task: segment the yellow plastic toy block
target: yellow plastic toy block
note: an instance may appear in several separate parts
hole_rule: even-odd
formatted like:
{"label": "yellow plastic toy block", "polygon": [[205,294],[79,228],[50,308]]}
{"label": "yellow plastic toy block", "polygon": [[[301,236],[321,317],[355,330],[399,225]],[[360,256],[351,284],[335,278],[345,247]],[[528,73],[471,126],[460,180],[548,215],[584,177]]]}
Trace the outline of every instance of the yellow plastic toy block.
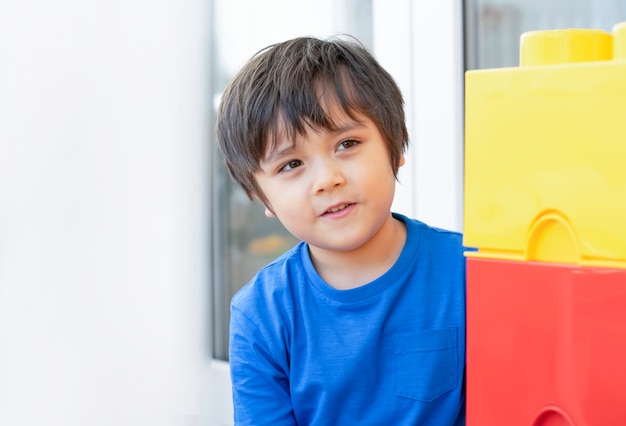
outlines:
{"label": "yellow plastic toy block", "polygon": [[477,252],[467,255],[487,258],[562,263],[575,265],[626,268],[626,23],[616,24],[611,34],[601,30],[575,29],[531,32],[521,35],[520,67],[470,71],[466,72],[465,123],[465,214],[464,236],[466,245],[478,248]]}

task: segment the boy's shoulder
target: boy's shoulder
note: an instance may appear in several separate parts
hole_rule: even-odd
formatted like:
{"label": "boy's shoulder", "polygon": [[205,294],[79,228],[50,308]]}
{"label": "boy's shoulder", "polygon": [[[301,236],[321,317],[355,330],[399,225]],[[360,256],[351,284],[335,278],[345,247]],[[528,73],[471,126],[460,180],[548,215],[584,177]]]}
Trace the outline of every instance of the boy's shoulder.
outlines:
{"label": "boy's shoulder", "polygon": [[404,222],[407,228],[407,235],[406,248],[417,257],[432,263],[457,264],[465,264],[465,253],[474,249],[465,246],[462,232],[442,228],[429,225],[417,219],[409,218],[405,216],[394,213],[394,217]]}
{"label": "boy's shoulder", "polygon": [[232,298],[232,305],[238,306],[269,302],[277,297],[283,297],[287,294],[292,292],[291,286],[296,282],[298,277],[302,278],[305,273],[303,263],[303,250],[307,250],[307,246],[304,242],[300,242],[271,262],[259,270]]}
{"label": "boy's shoulder", "polygon": [[450,230],[429,225],[417,219],[411,218],[397,213],[393,213],[394,218],[404,222],[408,230],[407,235],[410,238],[418,239],[425,238],[446,239],[456,243],[462,243],[463,236],[461,232]]}

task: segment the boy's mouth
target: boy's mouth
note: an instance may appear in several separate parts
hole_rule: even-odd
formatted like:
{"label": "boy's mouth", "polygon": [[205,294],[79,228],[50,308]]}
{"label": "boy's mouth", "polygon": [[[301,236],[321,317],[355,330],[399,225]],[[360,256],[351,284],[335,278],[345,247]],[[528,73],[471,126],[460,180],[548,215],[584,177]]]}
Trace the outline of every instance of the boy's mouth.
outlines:
{"label": "boy's mouth", "polygon": [[345,204],[338,205],[334,207],[329,208],[324,214],[326,214],[335,213],[344,209],[352,205],[352,203],[343,203]]}

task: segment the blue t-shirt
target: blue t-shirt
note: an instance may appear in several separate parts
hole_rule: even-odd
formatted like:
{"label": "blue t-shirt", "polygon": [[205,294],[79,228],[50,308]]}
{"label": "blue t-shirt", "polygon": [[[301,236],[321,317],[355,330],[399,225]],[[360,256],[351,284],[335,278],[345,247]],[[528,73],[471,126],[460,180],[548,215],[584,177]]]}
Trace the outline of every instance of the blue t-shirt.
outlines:
{"label": "blue t-shirt", "polygon": [[421,222],[394,213],[395,218],[407,224],[407,240],[397,262],[381,277],[363,286],[348,290],[338,290],[331,287],[316,273],[306,243],[301,243],[259,272],[232,300],[230,330],[230,363],[236,425],[389,425],[426,425],[441,426],[465,424],[465,260],[461,234],[430,227]]}

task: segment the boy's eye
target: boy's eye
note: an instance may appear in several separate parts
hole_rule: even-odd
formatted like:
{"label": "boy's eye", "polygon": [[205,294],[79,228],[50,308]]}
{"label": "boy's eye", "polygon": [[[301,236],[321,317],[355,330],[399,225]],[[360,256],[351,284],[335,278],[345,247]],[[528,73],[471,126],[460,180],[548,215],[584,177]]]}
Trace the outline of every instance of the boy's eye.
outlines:
{"label": "boy's eye", "polygon": [[298,160],[290,160],[290,161],[286,163],[281,167],[279,171],[288,171],[296,168],[302,165],[302,161]]}
{"label": "boy's eye", "polygon": [[339,150],[348,149],[353,147],[357,145],[358,143],[359,142],[353,139],[348,139],[341,142],[338,147]]}

